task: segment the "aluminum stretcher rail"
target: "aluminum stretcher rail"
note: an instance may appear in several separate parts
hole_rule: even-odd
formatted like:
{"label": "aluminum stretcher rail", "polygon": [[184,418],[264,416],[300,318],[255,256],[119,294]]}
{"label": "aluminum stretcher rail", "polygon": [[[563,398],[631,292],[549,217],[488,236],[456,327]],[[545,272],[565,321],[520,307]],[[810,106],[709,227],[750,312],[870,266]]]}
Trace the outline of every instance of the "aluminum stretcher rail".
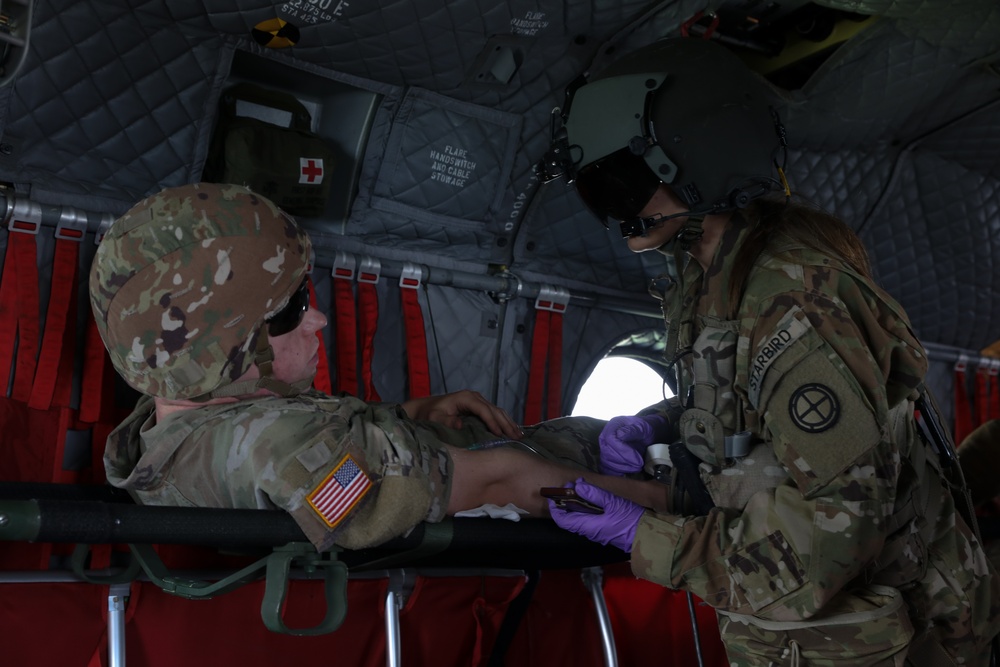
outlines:
{"label": "aluminum stretcher rail", "polygon": [[[108,486],[2,482],[0,486],[0,541],[77,544],[69,563],[73,575],[81,581],[112,586],[109,596],[109,624],[124,624],[122,594],[134,580],[144,576],[168,593],[192,599],[215,597],[263,577],[266,585],[260,613],[267,629],[293,635],[321,635],[338,629],[347,613],[347,575],[383,574],[390,582],[386,603],[387,665],[399,665],[399,611],[419,569],[449,569],[481,574],[486,571],[582,569],[584,582],[594,599],[601,628],[606,665],[618,664],[603,594],[599,566],[627,560],[628,555],[616,548],[603,546],[563,530],[547,520],[512,521],[483,518],[449,518],[437,524],[419,524],[410,533],[369,549],[317,552],[290,515],[283,511],[136,506],[126,492]],[[161,543],[219,548],[247,555],[253,562],[238,571],[200,575],[169,571],[152,547]],[[297,577],[324,581],[327,615],[316,627],[288,628],[281,615],[292,572]],[[93,571],[86,569],[91,544],[128,544],[129,552],[112,570]],[[124,655],[124,633],[109,629],[109,638],[120,637],[120,646],[110,642],[111,666],[125,664],[114,659],[116,651]]]}

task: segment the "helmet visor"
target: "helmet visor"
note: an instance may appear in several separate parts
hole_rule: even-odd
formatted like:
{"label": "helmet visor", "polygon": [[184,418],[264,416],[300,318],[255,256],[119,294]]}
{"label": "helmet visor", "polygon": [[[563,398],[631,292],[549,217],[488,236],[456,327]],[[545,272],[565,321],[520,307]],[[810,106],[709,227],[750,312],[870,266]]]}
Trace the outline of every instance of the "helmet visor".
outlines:
{"label": "helmet visor", "polygon": [[650,200],[661,182],[649,167],[643,158],[632,153],[627,147],[586,166],[579,171],[575,180],[578,192],[588,207],[603,221],[608,217],[621,221],[635,218]]}
{"label": "helmet visor", "polygon": [[307,280],[303,280],[299,288],[293,293],[285,307],[270,318],[266,320],[268,327],[268,336],[274,337],[286,334],[296,329],[300,324],[309,308],[309,293]]}

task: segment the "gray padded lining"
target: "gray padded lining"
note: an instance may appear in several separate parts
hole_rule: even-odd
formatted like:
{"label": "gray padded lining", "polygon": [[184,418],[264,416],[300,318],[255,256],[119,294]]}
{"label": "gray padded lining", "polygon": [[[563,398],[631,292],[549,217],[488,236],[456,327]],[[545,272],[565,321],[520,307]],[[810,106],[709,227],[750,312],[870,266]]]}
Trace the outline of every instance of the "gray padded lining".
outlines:
{"label": "gray padded lining", "polygon": [[[379,95],[358,164],[356,197],[348,217],[304,221],[326,257],[336,249],[486,275],[500,264],[523,279],[624,299],[648,300],[647,281],[670,269],[661,255],[629,253],[615,231],[602,228],[562,180],[541,186],[533,170],[549,146],[550,111],[563,104],[564,86],[598,65],[665,35],[677,35],[681,25],[705,6],[701,0],[494,3],[477,0],[333,3],[312,22],[300,21],[300,43],[283,51],[264,50],[249,37],[252,26],[277,14],[291,18],[291,5],[265,0],[216,0],[211,3],[152,0],[50,0],[36,5],[29,54],[14,84],[0,90],[0,177],[37,202],[118,215],[144,194],[200,178],[220,92],[226,86],[235,54],[247,54],[291,70]],[[920,337],[944,348],[976,352],[1000,337],[1000,197],[1000,7],[994,0],[821,0],[823,5],[881,17],[842,46],[798,91],[776,91],[789,139],[788,174],[797,194],[841,215],[866,241],[880,282],[905,306]],[[530,342],[532,301],[520,298],[501,306],[479,291],[429,286],[436,346],[431,371],[436,391],[471,386],[511,407],[522,405]],[[660,328],[655,320],[572,305],[568,312],[564,378],[570,390],[605,351],[635,332]],[[381,384],[400,388],[402,336],[393,286],[379,286],[385,300],[375,365]],[[478,164],[464,187],[433,181],[428,150],[465,148]],[[336,105],[311,85],[301,91],[326,123],[336,122]],[[497,335],[483,335],[481,318],[497,315]],[[497,48],[503,52],[503,67],[489,67]]]}

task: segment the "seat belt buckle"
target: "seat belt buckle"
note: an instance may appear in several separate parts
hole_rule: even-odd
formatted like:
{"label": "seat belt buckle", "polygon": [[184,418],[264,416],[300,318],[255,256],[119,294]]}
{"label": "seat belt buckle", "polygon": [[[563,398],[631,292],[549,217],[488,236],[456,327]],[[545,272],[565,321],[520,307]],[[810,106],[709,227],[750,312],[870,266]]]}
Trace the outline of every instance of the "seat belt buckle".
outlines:
{"label": "seat belt buckle", "polygon": [[545,310],[553,312],[562,313],[566,311],[570,299],[570,295],[569,291],[562,287],[546,285],[542,285],[539,290],[539,293],[535,301],[535,308],[539,310]]}
{"label": "seat belt buckle", "polygon": [[955,363],[954,370],[957,372],[965,372],[967,368],[968,362],[969,360],[967,354],[961,353]]}
{"label": "seat belt buckle", "polygon": [[333,278],[337,279],[352,280],[355,278],[356,268],[356,260],[354,256],[343,251],[337,251],[333,264],[332,273]]}
{"label": "seat belt buckle", "polygon": [[105,214],[101,219],[96,231],[95,236],[94,244],[99,245],[110,228],[113,223],[115,218],[109,214]]}
{"label": "seat belt buckle", "polygon": [[310,246],[310,251],[307,265],[305,274],[306,273],[307,276],[311,276],[313,272],[316,262],[316,252],[314,247]]}
{"label": "seat belt buckle", "polygon": [[64,209],[61,215],[55,231],[55,238],[61,240],[67,240],[71,241],[82,242],[87,231],[88,225],[85,215],[81,218],[75,211]]}
{"label": "seat belt buckle", "polygon": [[360,260],[358,268],[357,279],[359,283],[377,284],[380,278],[380,262],[377,258],[366,256]]}
{"label": "seat belt buckle", "polygon": [[419,289],[422,284],[422,270],[420,266],[409,262],[404,263],[400,275],[398,286],[411,289]]}
{"label": "seat belt buckle", "polygon": [[10,214],[8,225],[8,230],[14,232],[29,233],[27,234],[37,235],[40,229],[42,220],[42,210],[40,205],[32,201],[24,199],[19,199],[14,201]]}

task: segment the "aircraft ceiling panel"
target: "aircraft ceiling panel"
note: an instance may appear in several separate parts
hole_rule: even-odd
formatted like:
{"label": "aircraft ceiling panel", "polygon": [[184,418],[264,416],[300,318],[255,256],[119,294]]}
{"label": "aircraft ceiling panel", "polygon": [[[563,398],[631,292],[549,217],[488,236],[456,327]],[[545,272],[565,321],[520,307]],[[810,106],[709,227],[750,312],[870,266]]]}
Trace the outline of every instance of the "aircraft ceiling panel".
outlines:
{"label": "aircraft ceiling panel", "polygon": [[[540,187],[533,170],[548,148],[551,110],[563,104],[563,89],[577,77],[627,51],[708,23],[695,20],[702,0],[558,2],[549,0],[497,3],[483,0],[297,3],[315,13],[300,17],[297,45],[280,51],[261,47],[250,32],[259,22],[293,10],[297,4],[257,0],[169,3],[162,0],[49,0],[37,3],[27,62],[11,84],[0,91],[0,177],[41,203],[70,205],[98,213],[119,213],[146,192],[199,179],[217,107],[236,52],[244,52],[376,92],[380,97],[368,144],[362,147],[357,197],[344,232],[351,247],[385,257],[485,269],[486,263],[510,265],[512,271],[566,285],[645,298],[647,280],[667,268],[661,256],[628,254],[614,230],[604,231],[562,182]],[[880,279],[908,308],[919,333],[933,343],[980,350],[1000,336],[1000,309],[992,286],[1000,283],[997,183],[1000,160],[999,69],[1000,7],[994,0],[821,0],[822,7],[876,17],[802,75],[800,85],[777,90],[790,144],[788,170],[795,191],[844,217],[868,242]],[[490,144],[495,189],[432,199],[421,187],[421,135],[430,140],[434,122],[410,127],[412,141],[394,144],[405,119],[403,100],[415,92],[448,100],[435,106],[438,120],[456,118],[438,109],[465,107],[465,116],[517,118],[497,131],[458,132],[468,143]],[[395,181],[379,180],[393,145],[397,145]],[[731,15],[763,3],[720,2],[717,11]],[[796,1],[770,5],[789,15],[811,4]],[[325,230],[317,235],[325,245],[335,246],[335,233]],[[716,37],[736,34],[724,21]]]}

